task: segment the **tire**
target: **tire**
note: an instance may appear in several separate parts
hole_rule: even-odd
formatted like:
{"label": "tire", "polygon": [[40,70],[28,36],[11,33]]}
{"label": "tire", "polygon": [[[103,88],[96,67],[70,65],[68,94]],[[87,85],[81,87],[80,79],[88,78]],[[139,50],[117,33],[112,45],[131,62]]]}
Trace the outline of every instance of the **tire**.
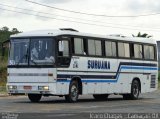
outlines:
{"label": "tire", "polygon": [[31,102],[39,102],[42,96],[41,94],[28,94],[28,97]]}
{"label": "tire", "polygon": [[107,99],[109,95],[107,94],[95,94],[93,95],[94,99],[99,100],[106,100]]}
{"label": "tire", "polygon": [[137,100],[139,96],[140,90],[140,85],[138,81],[137,80],[133,80],[131,87],[131,93],[129,94],[123,94],[123,98],[129,100],[129,99],[133,100]]}
{"label": "tire", "polygon": [[73,81],[70,83],[69,90],[69,94],[65,96],[65,100],[68,102],[73,103],[73,102],[77,102],[79,94],[78,84],[77,81]]}
{"label": "tire", "polygon": [[140,85],[138,81],[136,80],[135,79],[132,83],[131,90],[131,96],[130,94],[131,98],[131,99],[135,100],[138,99],[140,91]]}

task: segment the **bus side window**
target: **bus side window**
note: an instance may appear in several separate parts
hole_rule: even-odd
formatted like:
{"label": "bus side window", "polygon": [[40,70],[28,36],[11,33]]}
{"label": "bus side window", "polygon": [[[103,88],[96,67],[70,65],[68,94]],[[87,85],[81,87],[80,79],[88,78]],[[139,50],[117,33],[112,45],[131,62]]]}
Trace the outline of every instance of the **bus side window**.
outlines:
{"label": "bus side window", "polygon": [[155,51],[154,46],[148,45],[144,45],[144,59],[149,60],[154,60],[155,58]]}
{"label": "bus side window", "polygon": [[142,59],[142,45],[136,44],[134,44],[134,58],[137,58]]}
{"label": "bus side window", "polygon": [[70,63],[71,57],[70,57],[69,40],[61,40],[59,41],[58,42],[58,59],[57,60],[58,66],[64,67],[68,67]]}
{"label": "bus side window", "polygon": [[130,50],[129,43],[118,42],[118,56],[124,58],[130,58]]}
{"label": "bus side window", "polygon": [[131,58],[138,59],[142,59],[143,56],[142,51],[142,46],[143,45],[139,44],[133,43],[135,44],[130,44],[130,53],[131,51],[130,55],[131,53]]}
{"label": "bus side window", "polygon": [[85,46],[85,45],[86,41],[85,43],[83,38],[74,38],[74,54],[81,55],[86,55]]}
{"label": "bus side window", "polygon": [[62,56],[67,57],[69,56],[69,42],[66,40],[61,40],[63,41],[59,41],[58,45],[59,49],[58,56]]}
{"label": "bus side window", "polygon": [[105,41],[105,56],[114,57],[116,57],[117,52],[116,51],[116,42],[109,41]]}
{"label": "bus side window", "polygon": [[102,56],[102,47],[101,40],[88,39],[88,54],[92,56]]}

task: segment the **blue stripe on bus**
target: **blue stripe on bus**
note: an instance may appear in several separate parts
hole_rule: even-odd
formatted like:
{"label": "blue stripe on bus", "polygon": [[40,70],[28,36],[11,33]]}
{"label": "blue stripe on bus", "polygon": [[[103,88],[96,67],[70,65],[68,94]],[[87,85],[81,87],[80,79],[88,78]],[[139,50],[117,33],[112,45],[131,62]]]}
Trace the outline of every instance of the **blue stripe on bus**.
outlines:
{"label": "blue stripe on bus", "polygon": [[[90,79],[92,80],[88,79],[87,81],[87,79],[83,80],[82,78],[82,82],[100,82],[104,83],[102,82],[116,83],[118,81],[120,73],[118,73],[116,79],[111,79],[103,80],[101,79],[97,80],[99,79],[94,80]],[[134,69],[140,69],[147,70],[157,70],[157,68],[152,68],[148,67],[150,68],[142,67],[134,67]],[[121,70],[122,69],[133,69],[132,67],[125,66],[121,66],[123,67],[120,67],[120,72]]]}
{"label": "blue stripe on bus", "polygon": [[[116,83],[117,82],[119,78],[120,72],[116,75],[116,78],[114,79],[102,79],[104,80],[100,79],[94,79],[96,80],[92,79],[82,79],[82,82],[89,82],[87,83],[92,82],[103,82],[101,83],[105,82]],[[157,68],[153,68],[149,67],[150,68],[146,67],[148,68],[144,67],[134,67],[134,69],[141,69],[145,70],[143,69],[148,70],[157,70]],[[132,67],[130,67],[122,66],[119,70],[121,71],[123,69],[132,69]],[[70,80],[69,80],[65,79],[67,80],[61,79],[63,80],[59,79],[56,81],[61,82],[70,82]],[[94,75],[93,75],[92,74],[93,78],[97,77]],[[87,75],[86,74],[86,76],[87,76]],[[107,76],[106,75],[106,77],[107,77]]]}
{"label": "blue stripe on bus", "polygon": [[[88,78],[88,79],[92,78],[95,79],[93,78],[97,79],[95,78],[108,79],[115,79],[120,72],[121,74],[121,71],[120,69],[129,70],[127,69],[136,70],[157,70],[157,68],[153,67],[138,67],[140,66],[136,67],[124,66],[121,66],[117,72],[115,75],[77,75],[80,76],[82,78]],[[71,78],[76,75],[72,74],[58,74],[57,78],[63,78],[61,79],[67,78]],[[124,72],[122,72],[122,73],[126,73]],[[143,71],[142,73],[144,73]]]}
{"label": "blue stripe on bus", "polygon": [[157,68],[153,67],[155,68],[151,67],[134,67],[122,66],[122,69],[138,69],[142,70],[140,69],[145,70],[157,70]]}
{"label": "blue stripe on bus", "polygon": [[[138,66],[134,65],[139,63],[120,63],[117,71],[116,75],[101,75],[103,76],[99,75],[101,76],[93,75],[78,75],[81,76],[82,80],[82,82],[110,82],[114,83],[114,82],[116,83],[118,81],[120,73],[122,72],[119,72],[123,69],[127,69],[125,70],[129,69],[144,70],[157,70],[158,68],[154,66],[157,66],[157,64],[144,64],[146,65],[145,67],[143,62],[140,66]],[[64,74],[65,75],[60,74],[56,77],[61,78],[70,78],[74,76],[76,75]],[[59,79],[56,81],[61,82],[70,82],[70,80],[61,80]],[[128,66],[126,65],[129,64]],[[86,78],[88,79],[85,79]],[[101,79],[98,79],[99,78]]]}
{"label": "blue stripe on bus", "polygon": [[82,79],[82,82],[87,82],[88,83],[93,82],[97,83],[95,82],[107,83],[105,82],[112,83],[116,83],[118,81],[116,80],[103,80],[99,79],[95,80],[92,80],[88,79],[90,80],[84,79]]}

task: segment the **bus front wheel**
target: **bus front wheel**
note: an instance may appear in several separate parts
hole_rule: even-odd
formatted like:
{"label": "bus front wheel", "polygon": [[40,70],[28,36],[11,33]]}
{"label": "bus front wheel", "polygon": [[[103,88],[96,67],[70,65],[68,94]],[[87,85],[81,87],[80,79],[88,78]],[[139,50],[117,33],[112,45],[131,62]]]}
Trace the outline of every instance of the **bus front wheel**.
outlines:
{"label": "bus front wheel", "polygon": [[72,81],[70,84],[69,90],[69,94],[65,96],[66,101],[69,102],[77,102],[79,94],[78,85],[77,81]]}
{"label": "bus front wheel", "polygon": [[41,94],[28,94],[28,97],[31,102],[39,102],[42,96]]}

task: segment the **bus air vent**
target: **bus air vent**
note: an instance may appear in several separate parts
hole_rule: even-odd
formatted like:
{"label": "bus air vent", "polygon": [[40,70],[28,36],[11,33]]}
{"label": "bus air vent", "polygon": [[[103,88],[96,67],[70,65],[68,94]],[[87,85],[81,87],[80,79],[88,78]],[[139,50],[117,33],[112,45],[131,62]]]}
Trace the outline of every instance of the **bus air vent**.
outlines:
{"label": "bus air vent", "polygon": [[121,34],[111,34],[108,36],[119,37],[127,37]]}
{"label": "bus air vent", "polygon": [[156,75],[151,75],[151,76],[150,88],[155,88],[156,86]]}
{"label": "bus air vent", "polygon": [[80,31],[70,28],[60,28],[60,30],[65,31],[71,31],[78,32]]}

